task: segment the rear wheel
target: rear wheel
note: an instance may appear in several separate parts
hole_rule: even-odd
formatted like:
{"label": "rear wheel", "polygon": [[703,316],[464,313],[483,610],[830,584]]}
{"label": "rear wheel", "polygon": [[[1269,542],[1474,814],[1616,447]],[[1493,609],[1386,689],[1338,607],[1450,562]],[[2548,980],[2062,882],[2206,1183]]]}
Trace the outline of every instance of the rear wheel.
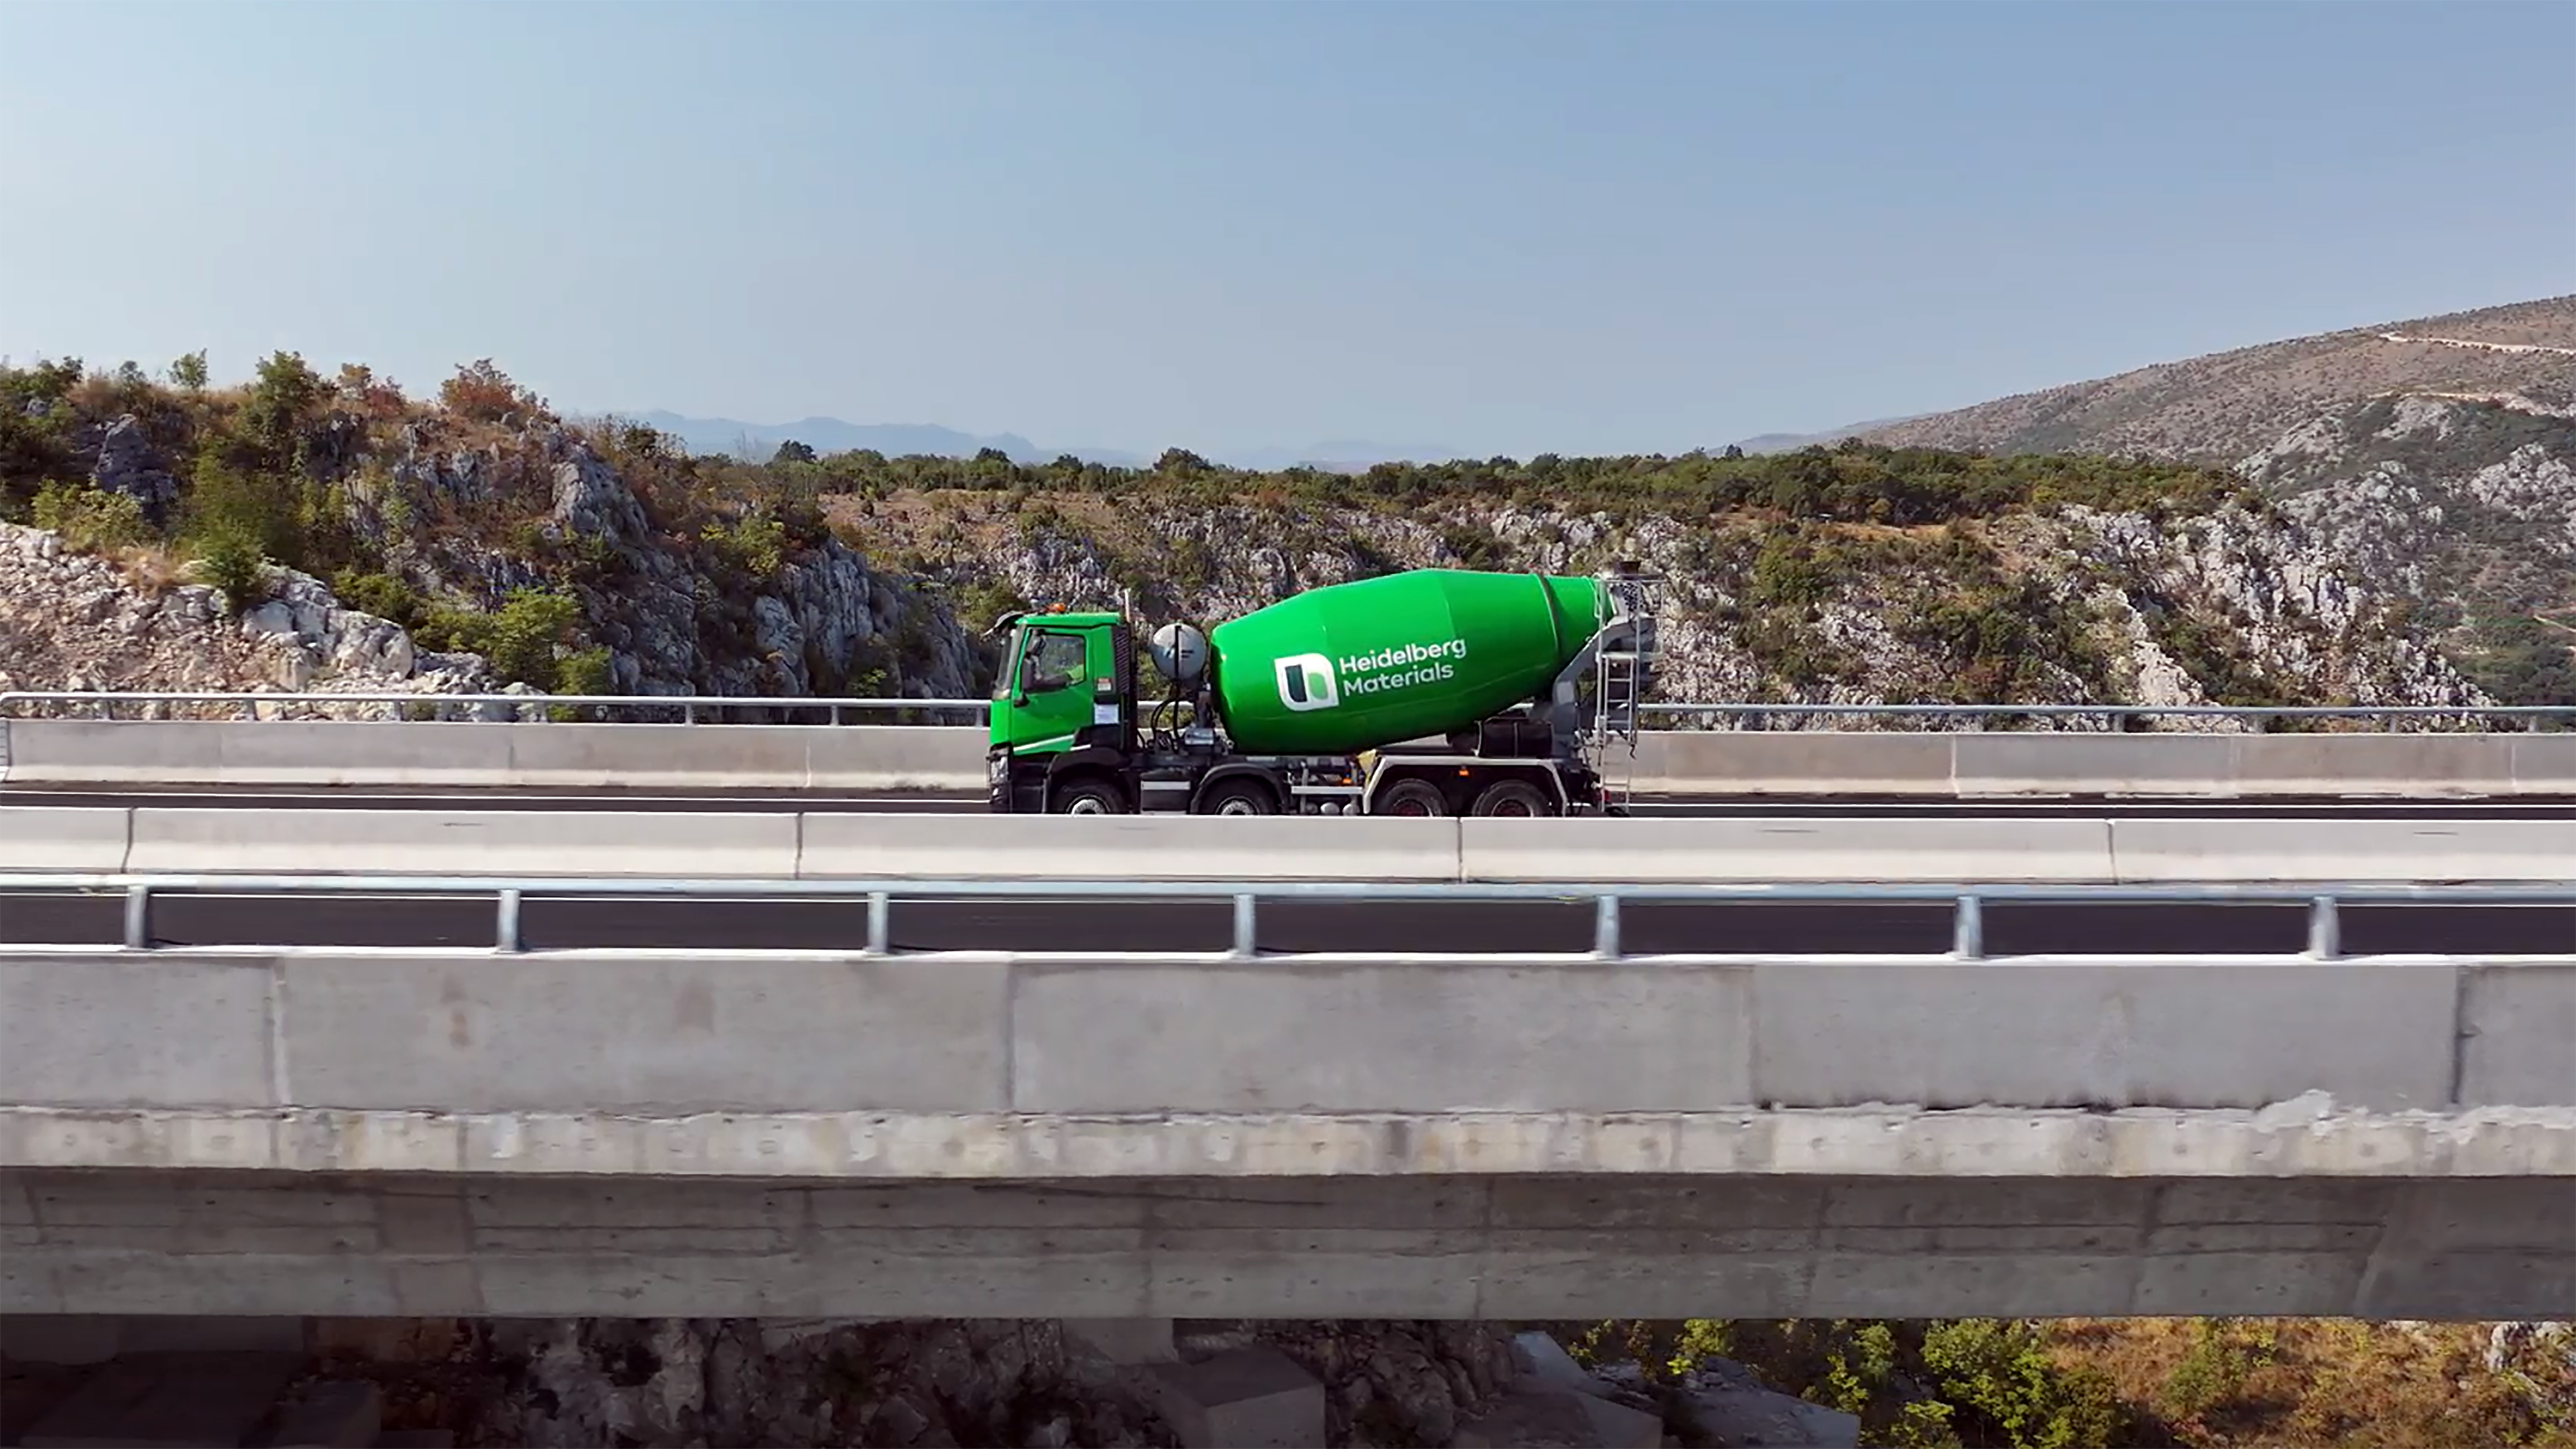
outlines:
{"label": "rear wheel", "polygon": [[1495,783],[1481,792],[1474,803],[1473,812],[1476,816],[1516,818],[1546,816],[1554,813],[1546,796],[1535,786],[1525,781],[1506,780]]}
{"label": "rear wheel", "polygon": [[1073,815],[1099,815],[1122,814],[1126,812],[1124,793],[1114,781],[1101,776],[1084,776],[1057,783],[1051,793],[1052,812]]}
{"label": "rear wheel", "polygon": [[1440,789],[1427,781],[1416,778],[1397,781],[1384,791],[1372,813],[1385,816],[1441,817],[1449,814],[1448,804]]}
{"label": "rear wheel", "polygon": [[1201,797],[1200,813],[1224,816],[1266,816],[1278,813],[1278,800],[1267,785],[1256,779],[1234,779],[1221,782],[1209,788]]}

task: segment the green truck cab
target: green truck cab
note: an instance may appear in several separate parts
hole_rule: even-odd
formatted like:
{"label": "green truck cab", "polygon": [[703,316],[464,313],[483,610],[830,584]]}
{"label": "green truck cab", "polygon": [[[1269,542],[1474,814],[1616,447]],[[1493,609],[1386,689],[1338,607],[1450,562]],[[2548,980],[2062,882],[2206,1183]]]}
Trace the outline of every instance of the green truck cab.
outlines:
{"label": "green truck cab", "polygon": [[1625,791],[1607,772],[1619,744],[1633,760],[1639,703],[1647,686],[1654,644],[1651,582],[1626,571],[1596,578],[1426,569],[1310,590],[1203,632],[1188,624],[1165,624],[1144,646],[1170,690],[1156,701],[1140,697],[1136,630],[1119,614],[1052,612],[1007,614],[993,629],[1008,641],[991,702],[988,803],[1000,813],[1555,815],[1617,810]]}

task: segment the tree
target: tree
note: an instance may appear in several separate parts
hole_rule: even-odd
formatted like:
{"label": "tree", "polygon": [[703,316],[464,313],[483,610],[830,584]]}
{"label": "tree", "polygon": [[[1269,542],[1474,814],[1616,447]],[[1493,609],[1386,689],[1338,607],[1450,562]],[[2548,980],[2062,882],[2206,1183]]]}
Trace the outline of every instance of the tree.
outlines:
{"label": "tree", "polygon": [[183,355],[169,365],[169,377],[175,385],[192,394],[200,392],[206,387],[209,378],[206,350],[202,349]]}
{"label": "tree", "polygon": [[799,440],[789,439],[782,442],[770,459],[771,465],[788,464],[810,464],[818,461],[818,455],[813,447]]}
{"label": "tree", "polygon": [[441,384],[440,401],[449,411],[472,421],[499,424],[512,413],[542,412],[543,402],[500,370],[489,357],[458,368],[456,374]]}
{"label": "tree", "polygon": [[298,354],[280,350],[258,364],[256,379],[242,414],[243,431],[261,452],[268,467],[283,470],[294,465],[298,434],[309,413],[328,391],[326,384]]}

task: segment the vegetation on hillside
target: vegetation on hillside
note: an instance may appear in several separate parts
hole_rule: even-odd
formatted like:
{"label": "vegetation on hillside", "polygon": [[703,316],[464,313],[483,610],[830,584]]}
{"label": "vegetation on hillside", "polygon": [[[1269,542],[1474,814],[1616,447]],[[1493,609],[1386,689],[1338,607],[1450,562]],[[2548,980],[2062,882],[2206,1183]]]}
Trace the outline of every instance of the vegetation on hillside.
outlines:
{"label": "vegetation on hillside", "polygon": [[2362,1449],[2576,1449],[2576,1335],[2528,1334],[2499,1355],[2491,1327],[2471,1324],[2387,1324],[2335,1319],[2214,1319],[2022,1320],[1623,1320],[1560,1327],[1577,1359],[1595,1364],[1634,1360],[1655,1383],[1675,1384],[1706,1360],[1723,1358],[1750,1366],[1769,1386],[1860,1417],[1864,1444],[1892,1449],[2299,1449],[2326,1443]]}
{"label": "vegetation on hillside", "polygon": [[[694,581],[696,649],[711,657],[756,658],[763,646],[754,603],[768,581],[835,539],[936,587],[975,624],[1034,589],[1000,566],[1006,558],[1081,556],[1094,577],[1167,617],[1229,576],[1240,588],[1244,549],[1274,548],[1295,572],[1317,557],[1358,575],[1431,561],[1473,567],[1597,566],[1641,538],[1654,542],[1659,567],[1692,580],[1701,636],[1737,660],[1700,683],[1756,699],[1813,699],[1819,692],[1984,703],[2129,697],[2125,616],[2218,701],[2255,704],[2332,700],[2323,683],[2249,664],[2222,601],[2170,598],[2067,553],[2063,536],[2022,526],[2079,508],[2180,525],[2234,511],[2261,521],[2269,505],[2233,473],[2189,464],[2076,456],[1995,456],[1850,442],[1783,455],[1512,459],[1250,473],[1174,448],[1143,469],[1080,462],[817,453],[791,441],[764,463],[690,455],[676,441],[623,419],[566,420],[488,361],[462,367],[425,400],[355,364],[327,379],[294,353],[276,353],[241,388],[209,388],[202,354],[178,360],[157,381],[131,362],[100,373],[74,359],[0,370],[0,515],[52,526],[82,548],[159,550],[245,608],[259,603],[269,563],[321,576],[347,602],[410,627],[425,646],[485,653],[503,676],[564,692],[606,687],[609,601],[638,586],[638,558],[559,518],[567,446],[612,471],[640,506],[652,547],[677,553]],[[931,648],[914,621],[854,662],[805,671],[819,693],[881,687]],[[2093,600],[2115,584],[2122,618],[2101,617]],[[111,468],[103,440],[120,428],[129,439]],[[2332,657],[2341,644],[2326,639],[2299,657]],[[1400,529],[1422,534],[1404,551],[1386,543]]]}

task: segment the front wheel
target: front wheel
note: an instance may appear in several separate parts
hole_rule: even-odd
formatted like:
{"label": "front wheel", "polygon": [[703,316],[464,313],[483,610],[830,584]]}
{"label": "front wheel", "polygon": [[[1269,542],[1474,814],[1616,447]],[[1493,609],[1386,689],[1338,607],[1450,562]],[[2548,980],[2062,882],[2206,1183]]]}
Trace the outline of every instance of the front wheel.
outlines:
{"label": "front wheel", "polygon": [[1441,817],[1449,814],[1448,804],[1441,791],[1429,782],[1419,779],[1405,779],[1394,783],[1382,795],[1373,813],[1386,816]]}
{"label": "front wheel", "polygon": [[1115,782],[1101,777],[1087,777],[1059,784],[1052,790],[1052,812],[1073,815],[1109,815],[1126,813],[1124,794]]}

